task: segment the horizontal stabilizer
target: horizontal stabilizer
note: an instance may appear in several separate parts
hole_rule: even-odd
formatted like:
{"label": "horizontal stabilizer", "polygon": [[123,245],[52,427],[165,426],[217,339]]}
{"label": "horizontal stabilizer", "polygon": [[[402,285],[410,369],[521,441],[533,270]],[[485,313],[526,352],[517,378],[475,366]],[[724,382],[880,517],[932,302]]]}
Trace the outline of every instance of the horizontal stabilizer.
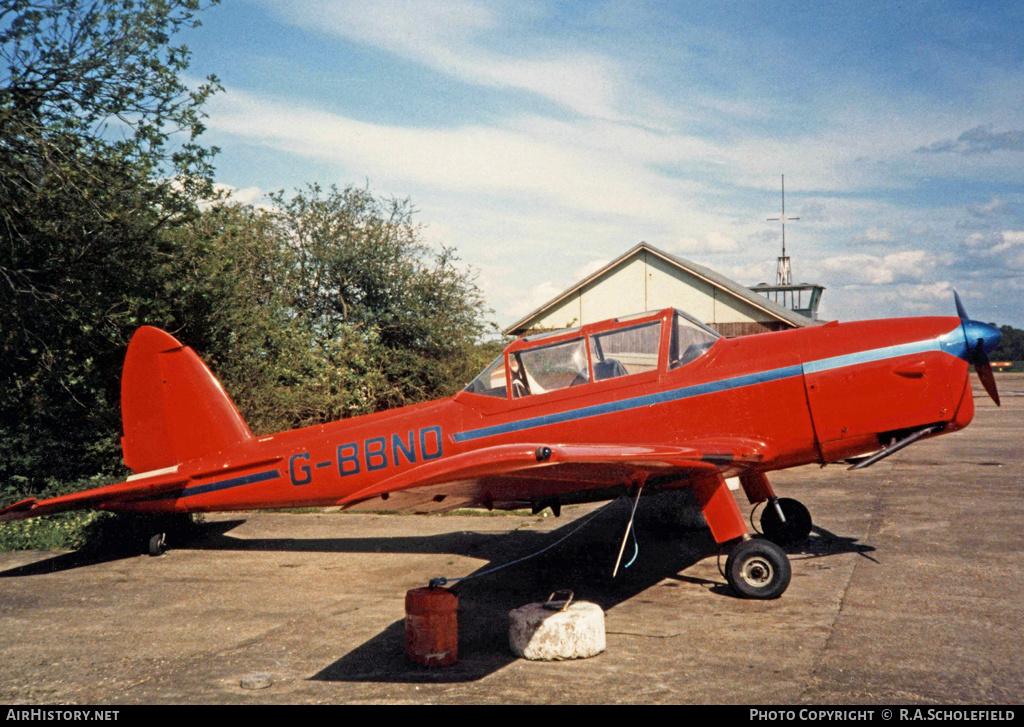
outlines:
{"label": "horizontal stabilizer", "polygon": [[101,487],[43,500],[32,498],[26,499],[0,510],[0,522],[17,520],[72,510],[90,508],[106,509],[117,504],[151,497],[180,489],[190,478],[172,472],[156,476]]}

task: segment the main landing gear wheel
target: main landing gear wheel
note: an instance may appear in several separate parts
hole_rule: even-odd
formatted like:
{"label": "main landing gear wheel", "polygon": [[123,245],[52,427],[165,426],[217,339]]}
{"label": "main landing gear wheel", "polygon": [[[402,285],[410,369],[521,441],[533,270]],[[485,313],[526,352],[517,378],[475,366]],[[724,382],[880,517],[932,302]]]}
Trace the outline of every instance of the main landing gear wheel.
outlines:
{"label": "main landing gear wheel", "polygon": [[[768,502],[762,512],[760,519],[761,531],[767,539],[778,545],[783,546],[805,539],[810,533],[812,526],[811,516],[807,508],[797,500],[789,498],[780,498],[776,503]],[[786,522],[780,519],[776,505],[781,509]]]}
{"label": "main landing gear wheel", "polygon": [[730,586],[743,597],[759,599],[774,599],[782,595],[788,587],[791,577],[791,570],[788,558],[781,548],[768,540],[755,538],[741,541],[733,548],[726,562],[725,571]]}

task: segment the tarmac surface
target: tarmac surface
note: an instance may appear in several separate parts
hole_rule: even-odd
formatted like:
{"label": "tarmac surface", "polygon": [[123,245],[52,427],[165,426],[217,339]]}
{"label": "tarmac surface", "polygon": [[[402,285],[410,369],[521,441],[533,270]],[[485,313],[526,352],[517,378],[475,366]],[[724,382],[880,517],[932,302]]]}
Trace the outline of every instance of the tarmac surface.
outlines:
{"label": "tarmac surface", "polygon": [[[636,561],[612,580],[611,573],[629,515],[630,503],[565,508],[561,517],[523,516],[244,513],[206,517],[203,537],[155,557],[109,553],[0,553],[0,704],[739,704],[760,705],[921,704],[1019,704],[1023,701],[1024,459],[1024,375],[997,374],[1003,406],[997,409],[976,386],[976,420],[965,431],[921,442],[867,469],[849,473],[844,466],[806,467],[772,475],[778,493],[805,502],[816,522],[809,541],[788,549],[794,574],[788,591],[774,602],[734,597],[719,570],[718,550],[694,512],[652,497],[639,501]],[[509,650],[507,612],[565,589],[604,608],[608,649],[593,658],[556,662],[519,660]],[[432,578],[476,575],[546,548],[542,555],[454,585],[459,597],[459,661],[455,666],[433,669],[411,665],[404,657],[404,595]]]}

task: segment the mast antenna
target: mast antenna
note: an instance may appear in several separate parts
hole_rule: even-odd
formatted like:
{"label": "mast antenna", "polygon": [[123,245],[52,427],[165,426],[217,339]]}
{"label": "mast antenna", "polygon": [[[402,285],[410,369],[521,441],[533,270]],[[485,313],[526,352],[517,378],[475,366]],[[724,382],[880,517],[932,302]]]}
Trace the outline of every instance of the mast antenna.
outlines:
{"label": "mast antenna", "polygon": [[792,285],[792,280],[790,262],[790,258],[786,255],[785,238],[785,224],[787,220],[799,220],[799,217],[787,217],[785,213],[785,192],[784,173],[782,176],[782,201],[781,216],[774,218],[768,218],[769,221],[780,221],[782,229],[782,255],[778,258],[777,269],[777,280],[776,285]]}

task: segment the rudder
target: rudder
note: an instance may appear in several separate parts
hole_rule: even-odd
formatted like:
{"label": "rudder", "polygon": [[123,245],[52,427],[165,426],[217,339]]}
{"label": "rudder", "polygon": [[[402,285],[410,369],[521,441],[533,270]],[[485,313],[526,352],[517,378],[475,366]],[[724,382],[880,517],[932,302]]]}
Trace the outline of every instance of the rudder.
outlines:
{"label": "rudder", "polygon": [[220,383],[193,350],[162,330],[147,326],[137,330],[128,347],[122,374],[121,403],[124,433],[122,447],[125,464],[137,474],[171,467],[182,462],[218,453],[245,443],[252,439],[252,434]]}

